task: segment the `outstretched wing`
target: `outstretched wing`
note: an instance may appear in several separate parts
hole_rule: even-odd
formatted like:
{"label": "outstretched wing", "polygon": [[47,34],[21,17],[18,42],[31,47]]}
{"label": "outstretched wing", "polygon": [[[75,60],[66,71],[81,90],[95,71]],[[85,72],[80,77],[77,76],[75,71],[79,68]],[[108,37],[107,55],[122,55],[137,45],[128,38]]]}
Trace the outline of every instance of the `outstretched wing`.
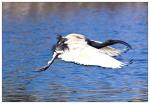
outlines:
{"label": "outstretched wing", "polygon": [[[87,39],[86,42],[87,40],[87,44],[95,48],[99,49],[99,52],[106,54],[110,56],[117,56],[121,54],[122,53],[127,52],[130,48],[131,50],[131,46],[127,43],[123,41],[119,40],[108,40],[104,42],[101,42]],[[114,45],[115,44],[122,44],[127,46],[127,49],[122,51],[118,49],[110,47],[110,45]]]}
{"label": "outstretched wing", "polygon": [[99,52],[106,54],[110,56],[117,56],[121,54],[123,52],[121,50],[117,49],[107,46],[108,47],[104,47],[100,49],[99,48]]}
{"label": "outstretched wing", "polygon": [[107,68],[120,68],[126,65],[126,64],[110,56],[103,53],[100,53],[96,48],[89,46],[86,45],[86,47],[80,47],[80,46],[76,49],[74,50],[70,49],[70,51],[68,51],[58,57],[65,61],[72,62],[83,65],[90,65],[99,66]]}

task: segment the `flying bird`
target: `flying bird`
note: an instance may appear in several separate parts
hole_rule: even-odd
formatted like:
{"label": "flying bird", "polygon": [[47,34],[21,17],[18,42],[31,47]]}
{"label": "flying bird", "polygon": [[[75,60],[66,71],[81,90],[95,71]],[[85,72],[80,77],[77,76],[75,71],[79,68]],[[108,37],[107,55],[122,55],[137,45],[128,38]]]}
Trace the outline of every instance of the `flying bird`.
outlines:
{"label": "flying bird", "polygon": [[[126,52],[130,49],[132,48],[129,44],[121,40],[107,40],[104,42],[103,42],[92,40],[88,38],[81,34],[72,33],[65,36],[63,36],[59,35],[57,38],[58,41],[57,42],[55,46],[54,44],[53,51],[54,53],[51,60],[50,61],[49,60],[47,65],[39,69],[41,70],[38,71],[43,71],[49,68],[56,58],[59,58],[63,60],[69,62],[73,62],[82,65],[87,65],[98,66],[106,68],[111,68],[115,69],[116,68],[120,68],[126,65],[126,63],[124,63],[114,58],[124,52]],[[122,44],[126,46],[127,46],[126,50],[122,51],[118,49],[109,46],[115,44]]]}

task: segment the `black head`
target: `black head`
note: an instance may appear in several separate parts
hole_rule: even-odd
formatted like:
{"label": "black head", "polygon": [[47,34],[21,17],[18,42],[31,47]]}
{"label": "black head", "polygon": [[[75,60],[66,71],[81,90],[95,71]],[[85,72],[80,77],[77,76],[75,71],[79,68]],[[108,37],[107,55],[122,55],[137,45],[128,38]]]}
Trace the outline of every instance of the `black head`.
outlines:
{"label": "black head", "polygon": [[52,50],[55,51],[60,51],[58,52],[62,51],[66,51],[64,50],[69,49],[67,44],[65,43],[67,40],[68,39],[61,36],[62,35],[57,35],[57,43],[53,46]]}

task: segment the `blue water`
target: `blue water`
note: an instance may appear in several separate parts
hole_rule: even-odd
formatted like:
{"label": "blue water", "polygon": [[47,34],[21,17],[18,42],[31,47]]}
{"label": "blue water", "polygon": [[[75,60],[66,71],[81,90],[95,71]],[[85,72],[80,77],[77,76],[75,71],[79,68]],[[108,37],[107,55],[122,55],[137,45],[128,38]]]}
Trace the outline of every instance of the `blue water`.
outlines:
{"label": "blue water", "polygon": [[[72,101],[94,101],[98,102],[109,101],[109,102],[116,101],[148,101],[148,43],[148,35],[148,19],[147,21],[148,13],[147,3],[41,3],[41,6],[35,3],[3,3],[2,30],[2,50],[3,54],[2,73],[2,99],[4,102],[23,101],[21,102],[36,101],[44,102],[61,101],[65,102]],[[51,48],[56,42],[56,38],[57,34],[66,35],[70,33],[78,33],[83,34],[91,39],[104,41],[108,39],[119,39],[127,42],[134,48],[127,53],[122,55],[120,59],[126,60],[133,59],[133,63],[118,70],[108,69],[92,66],[83,66],[72,63],[68,63],[58,59],[55,61],[49,69],[43,72],[32,72],[42,66],[47,64],[47,62],[52,56]]]}

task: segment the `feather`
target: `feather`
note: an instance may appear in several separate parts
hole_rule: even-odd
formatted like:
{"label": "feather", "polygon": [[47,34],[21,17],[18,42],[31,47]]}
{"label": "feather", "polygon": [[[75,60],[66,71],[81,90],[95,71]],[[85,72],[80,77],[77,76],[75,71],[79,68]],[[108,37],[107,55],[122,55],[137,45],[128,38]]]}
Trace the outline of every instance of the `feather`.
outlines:
{"label": "feather", "polygon": [[[130,48],[131,50],[131,46],[127,43],[123,41],[119,40],[108,40],[104,42],[97,41],[88,39],[84,35],[73,33],[74,34],[69,34],[63,38],[60,34],[57,39],[58,39],[57,43],[53,48],[55,51],[53,57],[57,52],[57,57],[54,58],[52,58],[53,61],[50,60],[48,63],[48,65],[52,63],[55,59],[55,58],[60,58],[65,61],[70,62],[72,62],[83,65],[87,65],[98,66],[108,68],[120,68],[125,65],[127,65],[127,64],[122,62],[118,60],[111,56],[116,56],[120,55],[123,51],[110,47],[110,45],[118,44],[123,44],[127,46],[129,50]],[[41,70],[45,69],[44,70],[48,68],[50,66],[46,66]]]}
{"label": "feather", "polygon": [[72,62],[83,65],[89,65],[100,66],[108,68],[120,68],[125,65],[125,64],[115,59],[114,58],[103,53],[101,53],[96,49],[92,47],[88,46],[85,47],[84,45],[82,46],[78,46],[80,47],[75,46],[78,47],[74,50],[70,49],[71,50],[67,51],[64,53],[58,56],[58,58],[60,58],[65,61]]}
{"label": "feather", "polygon": [[98,50],[100,51],[98,52],[106,54],[110,56],[117,56],[121,54],[123,52],[121,50],[117,49],[107,46],[108,47],[104,47]]}

